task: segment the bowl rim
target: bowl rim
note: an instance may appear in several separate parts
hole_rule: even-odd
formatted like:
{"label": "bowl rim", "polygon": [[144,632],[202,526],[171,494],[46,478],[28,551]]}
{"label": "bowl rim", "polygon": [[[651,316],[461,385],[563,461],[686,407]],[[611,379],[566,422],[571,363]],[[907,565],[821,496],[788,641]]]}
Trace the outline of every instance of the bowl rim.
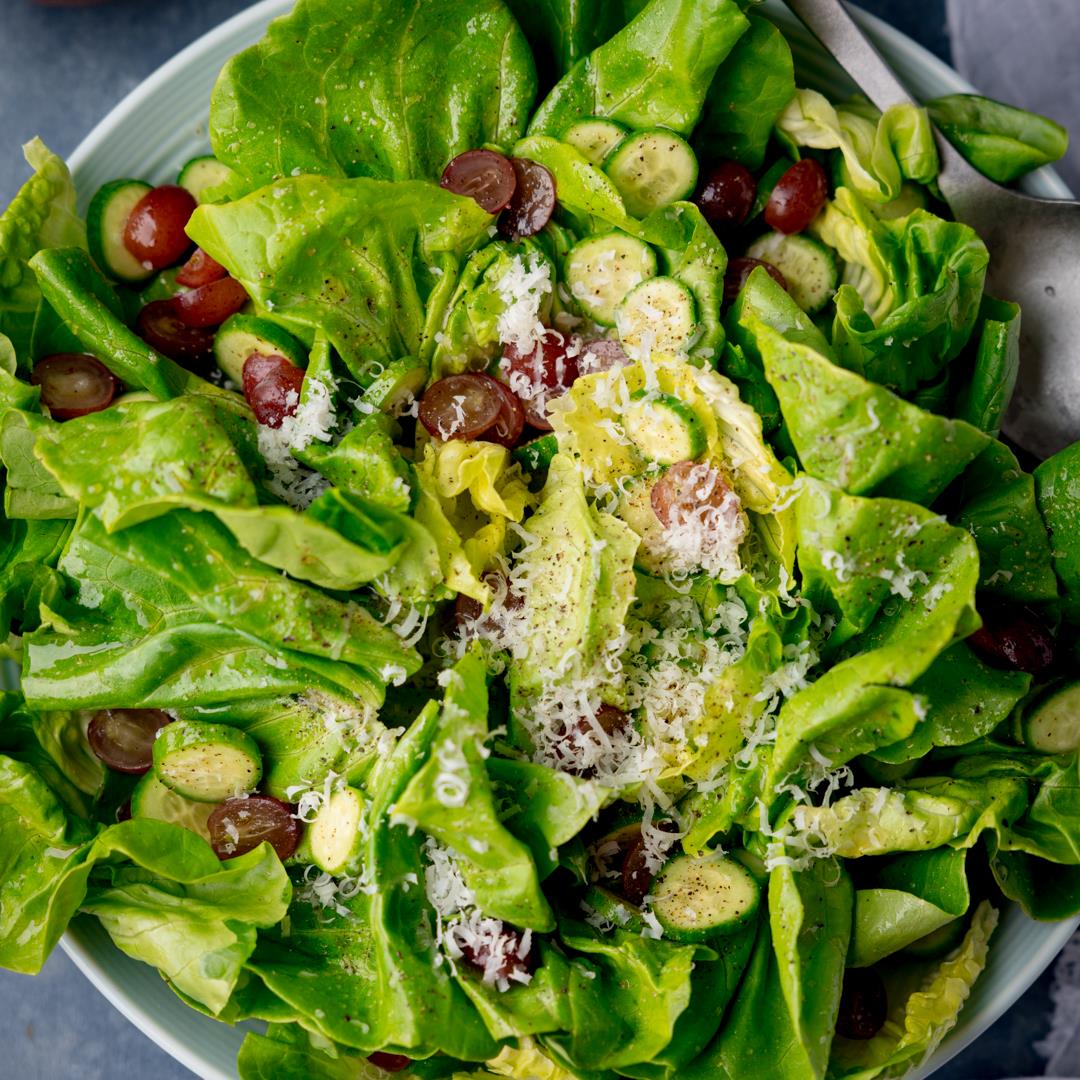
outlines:
{"label": "bowl rim", "polygon": [[[90,130],[67,160],[73,173],[79,173],[100,143],[126,124],[130,116],[202,54],[235,35],[250,36],[250,32],[291,9],[295,0],[260,0],[202,34],[130,91]],[[227,1074],[208,1062],[197,1049],[152,1016],[133,992],[98,959],[90,945],[90,933],[78,917],[61,939],[60,946],[86,978],[131,1023],[177,1061],[204,1080],[235,1080],[235,1072]],[[1044,940],[1010,976],[1009,990],[973,1014],[962,1013],[959,1022],[930,1057],[906,1079],[923,1080],[976,1040],[1014,1004],[1049,966],[1080,924],[1080,916],[1057,924],[1047,923]],[[857,21],[891,60],[904,59],[958,94],[976,91],[955,69],[903,33],[876,16],[849,4]],[[1072,198],[1071,190],[1051,167],[1042,167],[1026,179],[1043,197]],[[790,23],[795,18],[776,0],[766,0],[765,10]]]}

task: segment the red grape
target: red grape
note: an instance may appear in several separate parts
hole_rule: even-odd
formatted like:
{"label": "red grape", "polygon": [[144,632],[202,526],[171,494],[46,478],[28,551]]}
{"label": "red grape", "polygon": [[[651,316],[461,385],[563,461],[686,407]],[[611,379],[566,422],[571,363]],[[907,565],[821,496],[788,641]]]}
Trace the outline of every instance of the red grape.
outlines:
{"label": "red grape", "polygon": [[731,505],[733,512],[738,512],[730,501],[731,489],[718,471],[707,464],[691,461],[682,461],[671,466],[662,477],[654,483],[650,496],[651,505],[657,518],[665,528],[677,526],[682,518],[693,514],[704,506],[719,510]]}
{"label": "red grape", "polygon": [[196,199],[185,189],[176,185],[165,185],[149,191],[134,207],[125,226],[123,238],[125,247],[146,269],[161,270],[180,261],[192,245],[185,231],[188,222],[196,207]]}
{"label": "red grape", "polygon": [[383,1070],[391,1073],[403,1071],[412,1064],[412,1060],[404,1055],[388,1053],[381,1051],[376,1051],[366,1057],[370,1063]]}
{"label": "red grape", "polygon": [[514,240],[540,232],[550,219],[556,207],[556,186],[554,178],[546,167],[530,160],[514,158],[511,163],[516,175],[516,186],[509,204],[501,216],[499,224],[502,233]]}
{"label": "red grape", "polygon": [[1001,606],[982,611],[984,625],[967,638],[970,645],[994,666],[1028,673],[1037,678],[1043,676],[1053,667],[1055,659],[1055,641],[1049,629],[1028,609]]}
{"label": "red grape", "polygon": [[225,277],[179,294],[173,300],[178,317],[189,327],[198,328],[216,327],[243,308],[249,298],[243,286],[235,278]]}
{"label": "red grape", "polygon": [[512,449],[517,443],[525,426],[526,412],[521,401],[511,388],[496,380],[496,384],[503,399],[503,405],[495,422],[481,438],[487,441],[494,442]]}
{"label": "red grape", "polygon": [[805,229],[823,208],[828,197],[828,187],[825,171],[819,162],[811,158],[804,158],[790,167],[778,180],[769,197],[764,210],[765,221],[771,228],[786,234],[798,233]]}
{"label": "red grape", "polygon": [[615,368],[628,366],[630,362],[620,342],[610,339],[599,339],[586,344],[577,360],[580,375],[587,375],[610,370]]}
{"label": "red grape", "polygon": [[279,428],[286,417],[294,415],[298,405],[305,372],[283,356],[252,353],[245,362],[242,375],[244,394],[259,423],[272,428]]}
{"label": "red grape", "polygon": [[199,247],[192,255],[176,275],[177,284],[190,288],[197,288],[211,283],[225,277],[227,273],[225,268]]}
{"label": "red grape", "polygon": [[511,202],[517,183],[516,171],[507,157],[494,151],[481,149],[467,151],[454,158],[444,169],[440,182],[442,187],[457,194],[470,197],[488,213],[495,214],[502,210]]}
{"label": "red grape", "polygon": [[479,439],[497,424],[500,418],[510,407],[498,381],[482,373],[473,372],[449,376],[434,383],[424,393],[418,408],[418,417],[432,437],[445,441],[455,439],[472,440]]}
{"label": "red grape", "polygon": [[243,855],[259,846],[264,840],[272,846],[280,859],[285,860],[295,852],[301,838],[301,827],[290,806],[271,796],[255,794],[244,797],[231,798],[218,805],[208,817],[207,826],[215,853],[223,860]]}
{"label": "red grape", "polygon": [[732,160],[724,160],[713,166],[708,172],[695,197],[703,215],[713,228],[741,225],[746,219],[753,205],[756,195],[756,182],[746,167]]}
{"label": "red grape", "polygon": [[887,992],[881,976],[872,968],[848,968],[845,972],[842,992],[836,1024],[836,1033],[845,1039],[868,1040],[874,1037],[884,1025],[888,1015]]}
{"label": "red grape", "polygon": [[153,745],[160,729],[173,719],[162,711],[154,709],[111,709],[96,712],[89,723],[87,736],[92,752],[113,771],[136,775],[144,774],[151,768]]}
{"label": "red grape", "polygon": [[121,388],[119,381],[99,360],[89,354],[54,354],[37,362],[30,377],[31,383],[41,387],[41,400],[55,420],[66,420],[102,410],[110,405]]}
{"label": "red grape", "polygon": [[547,418],[547,403],[565,392],[579,376],[578,357],[567,355],[566,342],[552,332],[529,353],[520,353],[512,344],[506,347],[500,367],[510,388],[518,395],[524,407],[525,417],[530,424],[540,430],[551,431],[552,427]]}
{"label": "red grape", "polygon": [[160,353],[189,368],[198,369],[209,365],[213,350],[214,334],[210,329],[189,326],[180,318],[174,298],[151,302],[143,307],[137,319],[136,328],[138,335]]}

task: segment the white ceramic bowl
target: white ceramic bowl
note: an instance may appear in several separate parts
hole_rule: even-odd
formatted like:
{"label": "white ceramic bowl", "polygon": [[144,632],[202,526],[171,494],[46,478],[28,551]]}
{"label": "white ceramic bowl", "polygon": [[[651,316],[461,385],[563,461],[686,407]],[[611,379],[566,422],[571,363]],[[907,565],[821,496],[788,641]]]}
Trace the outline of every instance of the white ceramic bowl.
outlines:
{"label": "white ceramic bowl", "polygon": [[[259,39],[271,19],[290,10],[293,0],[263,0],[196,41],[133,91],[88,135],[71,159],[83,205],[102,183],[119,176],[139,176],[156,183],[171,180],[185,160],[208,150],[207,123],[210,92],[220,68],[230,56]],[[73,923],[61,945],[101,993],[150,1038],[204,1080],[235,1080],[235,1060],[244,1033],[198,1014],[175,997],[153,968],[130,959],[117,950],[96,920],[82,916]],[[1027,989],[1058,953],[1078,923],[1037,924],[1013,909],[1006,911],[991,946],[989,963],[954,1031],[914,1078],[926,1077],[985,1030]],[[923,98],[972,89],[951,68],[895,30],[873,17],[861,15],[860,20],[914,94]],[[852,92],[852,84],[778,0],[767,0],[767,8],[788,34],[800,71],[800,83],[842,96]],[[1052,171],[1042,170],[1027,179],[1028,190],[1047,197],[1068,197],[1069,191]]]}

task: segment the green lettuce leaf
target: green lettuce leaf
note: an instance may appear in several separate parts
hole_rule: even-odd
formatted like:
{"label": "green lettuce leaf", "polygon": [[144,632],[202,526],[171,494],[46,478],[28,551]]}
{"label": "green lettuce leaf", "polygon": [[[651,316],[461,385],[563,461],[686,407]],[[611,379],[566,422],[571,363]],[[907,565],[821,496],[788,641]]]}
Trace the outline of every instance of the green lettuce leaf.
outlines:
{"label": "green lettuce leaf", "polygon": [[76,193],[70,174],[63,160],[49,151],[39,138],[24,145],[24,156],[35,173],[0,217],[0,334],[8,340],[21,368],[27,371],[36,359],[48,352],[70,351],[73,338],[44,301],[35,276],[28,265],[35,253],[44,248],[85,246],[85,227],[76,213]]}
{"label": "green lettuce leaf", "polygon": [[1019,369],[1021,313],[1018,305],[983,295],[979,313],[979,338],[973,365],[956,400],[953,411],[954,415],[996,438],[1013,393]]}
{"label": "green lettuce leaf", "polygon": [[72,520],[77,516],[78,502],[63,492],[54,477],[35,454],[35,444],[39,434],[49,430],[52,425],[49,420],[35,414],[9,408],[0,418],[0,458],[6,471],[4,494],[4,511],[7,517],[36,520]]}
{"label": "green lettuce leaf", "polygon": [[285,178],[232,203],[200,206],[187,227],[192,238],[242,282],[256,303],[307,342],[321,330],[363,387],[375,373],[403,356],[429,356],[465,257],[486,238],[492,218],[471,199],[453,194],[424,181],[387,182],[378,180],[301,176]]}
{"label": "green lettuce leaf", "polygon": [[500,822],[492,784],[485,767],[488,701],[486,664],[476,645],[449,671],[439,725],[433,737],[433,752],[414,774],[394,805],[395,820],[408,822],[452,849],[467,886],[476,895],[476,906],[485,914],[520,927],[546,932],[554,929],[555,919],[540,887],[538,874],[529,849]]}
{"label": "green lettuce leaf", "polygon": [[718,67],[749,25],[733,0],[650,0],[627,26],[572,66],[539,106],[530,122],[529,133],[562,136],[575,121],[591,116],[609,117],[637,130],[661,125],[688,134],[697,122],[709,85]]}
{"label": "green lettuce leaf", "polygon": [[971,532],[980,551],[980,586],[983,590],[1018,603],[1039,603],[1057,600],[1058,588],[1047,530],[1037,507],[1034,478],[1021,469],[1014,454],[1001,442],[992,442],[968,468],[962,479],[962,503],[955,519],[957,524]]}
{"label": "green lettuce leaf", "polygon": [[718,69],[707,93],[703,115],[695,131],[695,145],[701,158],[732,158],[754,170],[760,168],[776,120],[796,93],[791,49],[782,33],[770,20],[748,13],[749,29],[738,40]]}
{"label": "green lettuce leaf", "polygon": [[942,132],[967,160],[985,175],[999,183],[1010,183],[1032,170],[1060,159],[1068,149],[1068,131],[1047,117],[973,94],[955,94],[933,99],[927,106],[930,117]]}
{"label": "green lettuce leaf", "polygon": [[263,41],[230,59],[220,75],[211,100],[210,135],[216,156],[254,187],[304,173],[340,177],[369,176],[390,180],[437,179],[445,166],[457,153],[489,143],[510,145],[522,132],[536,92],[536,74],[528,45],[515,21],[500,0],[427,0],[403,6],[388,0],[302,0],[289,16],[272,22]]}
{"label": "green lettuce leaf", "polygon": [[888,987],[890,1007],[889,1016],[883,1029],[869,1041],[855,1041],[838,1038],[834,1041],[830,1069],[831,1076],[869,1080],[879,1076],[899,1077],[929,1057],[956,1023],[960,1011],[971,992],[971,987],[984,968],[989,940],[998,922],[998,912],[985,900],[976,910],[971,926],[958,950],[928,971],[921,972],[917,969],[903,973]]}
{"label": "green lettuce leaf", "polygon": [[1080,619],[1080,505],[1075,494],[1080,490],[1080,444],[1074,444],[1040,464],[1034,472],[1038,507],[1049,533],[1055,571],[1062,587],[1064,613],[1074,622]]}
{"label": "green lettuce leaf", "polygon": [[845,179],[861,195],[877,202],[887,202],[898,197],[903,179],[927,183],[937,177],[938,157],[932,129],[925,111],[909,104],[893,106],[883,114],[854,103],[836,108],[818,91],[799,89],[776,121],[777,131],[794,146],[839,151],[843,156]]}
{"label": "green lettuce leaf", "polygon": [[836,365],[808,345],[789,340],[760,321],[751,321],[752,330],[762,351],[766,376],[777,394],[789,432],[805,469],[813,476],[833,483],[853,494],[884,496],[930,505],[991,440],[971,425],[932,414],[904,401],[882,387]]}

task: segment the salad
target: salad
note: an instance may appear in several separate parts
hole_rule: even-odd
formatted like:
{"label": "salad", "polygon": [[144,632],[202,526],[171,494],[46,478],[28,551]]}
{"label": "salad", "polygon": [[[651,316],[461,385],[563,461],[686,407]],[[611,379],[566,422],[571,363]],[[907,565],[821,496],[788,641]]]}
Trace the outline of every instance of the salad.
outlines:
{"label": "salad", "polygon": [[902,1076],[950,1031],[984,965],[1003,904],[1045,920],[1080,914],[1080,634],[1080,447],[1036,463],[998,436],[1020,362],[1020,310],[984,292],[987,249],[937,198],[934,123],[985,173],[1005,183],[1063,153],[1066,134],[1051,121],[967,94],[885,111],[797,87],[789,44],[768,17],[732,0],[569,2],[302,0],[222,71],[210,105],[211,148],[165,186],[122,177],[92,195],[81,218],[69,170],[37,140],[24,149],[34,174],[0,219],[0,455],[4,470],[0,610],[11,676],[0,703],[0,964],[35,973],[74,917],[96,917],[122,952],[152,965],[189,1006],[229,1024],[255,1019],[237,1063],[244,1080],[378,1076],[669,1080]]}

